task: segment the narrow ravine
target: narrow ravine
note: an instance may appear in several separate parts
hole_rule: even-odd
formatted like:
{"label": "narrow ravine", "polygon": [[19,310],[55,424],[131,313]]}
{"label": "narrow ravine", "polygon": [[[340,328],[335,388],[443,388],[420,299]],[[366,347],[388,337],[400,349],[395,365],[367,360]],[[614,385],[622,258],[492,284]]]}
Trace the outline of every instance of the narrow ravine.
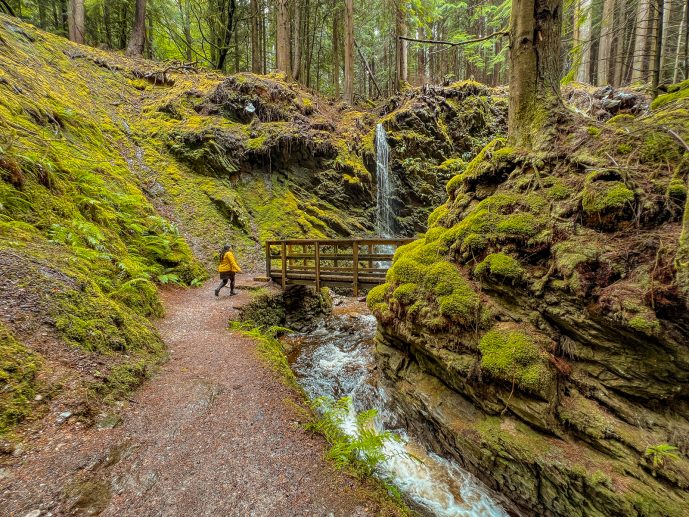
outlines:
{"label": "narrow ravine", "polygon": [[401,438],[400,442],[388,441],[384,450],[387,460],[380,467],[381,475],[389,477],[400,490],[406,500],[421,513],[443,517],[459,516],[502,517],[508,515],[500,503],[501,496],[492,492],[477,479],[454,462],[432,452],[414,436],[409,434],[392,402],[391,394],[376,370],[374,353],[376,321],[364,304],[351,301],[320,323],[315,330],[302,334],[293,334],[285,338],[292,351],[290,359],[299,381],[310,398],[327,396],[336,400],[350,396],[354,410],[343,426],[347,433],[356,432],[355,413],[371,409],[377,410],[376,426],[378,431],[391,430]]}

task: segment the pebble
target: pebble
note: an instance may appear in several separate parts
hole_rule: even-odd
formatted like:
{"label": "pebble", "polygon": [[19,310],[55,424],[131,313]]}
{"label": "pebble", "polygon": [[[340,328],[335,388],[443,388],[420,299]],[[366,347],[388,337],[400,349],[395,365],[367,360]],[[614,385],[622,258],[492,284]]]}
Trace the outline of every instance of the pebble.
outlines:
{"label": "pebble", "polygon": [[59,414],[56,420],[57,424],[61,424],[63,423],[72,416],[72,413],[68,411]]}
{"label": "pebble", "polygon": [[40,395],[36,395],[34,398],[35,401],[41,401],[43,398],[43,396],[39,394]]}
{"label": "pebble", "polygon": [[41,515],[41,511],[40,509],[36,509],[27,513],[24,517],[38,517]]}

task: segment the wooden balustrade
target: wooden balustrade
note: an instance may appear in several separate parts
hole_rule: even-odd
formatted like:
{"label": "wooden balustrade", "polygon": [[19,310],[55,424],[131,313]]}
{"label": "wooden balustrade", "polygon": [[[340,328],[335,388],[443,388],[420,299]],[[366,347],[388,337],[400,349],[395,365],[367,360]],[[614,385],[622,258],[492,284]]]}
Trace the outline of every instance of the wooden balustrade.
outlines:
{"label": "wooden balustrade", "polygon": [[356,297],[361,288],[369,288],[385,282],[385,276],[391,264],[394,253],[398,246],[409,243],[412,239],[296,239],[267,241],[265,245],[266,276],[284,288],[290,284],[337,287],[351,287]]}

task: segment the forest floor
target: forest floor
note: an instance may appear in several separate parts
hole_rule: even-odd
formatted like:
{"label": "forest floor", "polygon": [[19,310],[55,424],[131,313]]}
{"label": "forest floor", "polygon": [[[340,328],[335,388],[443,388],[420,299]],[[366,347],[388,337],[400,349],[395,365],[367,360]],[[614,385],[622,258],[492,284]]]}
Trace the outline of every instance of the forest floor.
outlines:
{"label": "forest floor", "polygon": [[168,288],[161,292],[167,315],[156,323],[171,355],[157,374],[135,393],[116,417],[120,424],[112,428],[87,427],[73,418],[60,423],[57,414],[50,414],[28,444],[0,468],[0,516],[51,515],[195,515],[281,515],[391,515],[397,513],[376,487],[337,471],[323,459],[325,441],[305,431],[299,422],[306,417],[297,409],[298,398],[257,355],[254,340],[227,329],[227,320],[249,297],[247,290],[239,290],[239,296],[230,297],[226,288],[217,299],[213,295],[214,282],[197,289]]}

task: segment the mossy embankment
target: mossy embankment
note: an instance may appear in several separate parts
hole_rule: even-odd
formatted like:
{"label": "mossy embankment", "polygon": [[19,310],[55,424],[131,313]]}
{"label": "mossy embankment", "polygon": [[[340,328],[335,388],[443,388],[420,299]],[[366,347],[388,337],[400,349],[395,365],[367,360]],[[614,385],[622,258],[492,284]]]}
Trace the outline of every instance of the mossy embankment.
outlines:
{"label": "mossy embankment", "polygon": [[[620,114],[603,123],[577,116],[548,153],[530,154],[511,148],[500,138],[490,143],[447,183],[448,201],[431,214],[425,236],[398,250],[386,284],[371,291],[368,301],[381,323],[379,357],[384,373],[399,387],[401,402],[435,429],[429,438],[527,511],[557,515],[685,515],[689,504],[689,419],[689,337],[687,263],[687,162],[689,155],[689,108],[681,86],[656,101],[650,111],[639,116]],[[681,455],[655,466],[645,451],[661,443],[678,447]]]}

